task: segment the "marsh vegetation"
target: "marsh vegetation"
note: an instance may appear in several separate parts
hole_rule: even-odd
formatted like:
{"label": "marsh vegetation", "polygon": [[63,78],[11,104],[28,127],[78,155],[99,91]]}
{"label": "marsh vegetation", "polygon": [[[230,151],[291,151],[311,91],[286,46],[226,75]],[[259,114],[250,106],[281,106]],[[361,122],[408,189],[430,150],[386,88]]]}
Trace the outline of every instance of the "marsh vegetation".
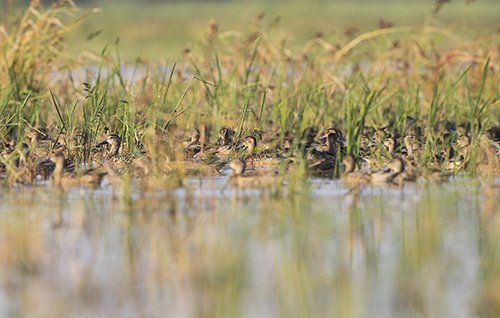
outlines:
{"label": "marsh vegetation", "polygon": [[[193,13],[198,37],[174,38],[174,59],[163,60],[157,43],[140,58],[128,47],[148,45],[132,39],[142,22],[142,12],[133,20],[134,4],[119,6],[104,5],[104,11],[77,7],[65,0],[47,7],[33,1],[29,7],[4,6],[0,35],[0,183],[0,316],[159,316],[169,312],[172,316],[234,317],[239,316],[489,316],[500,310],[499,224],[500,110],[500,34],[488,21],[496,19],[495,2],[471,3],[469,14],[443,2],[425,7],[423,19],[410,19],[407,24],[390,16],[370,16],[358,5],[361,18],[346,25],[321,24],[335,5],[298,3],[286,12],[284,5],[261,5],[267,14],[257,13],[239,28],[233,20],[240,4],[202,4],[217,11],[210,20]],[[129,38],[105,42],[104,20],[116,20],[120,12],[133,30]],[[194,4],[178,3],[151,8],[161,19],[163,10],[176,12],[177,23],[191,15]],[[301,11],[318,13],[316,23],[306,23]],[[357,5],[342,3],[337,5],[349,12]],[[268,14],[283,10],[282,20]],[[159,21],[151,14],[149,28]],[[450,23],[461,16],[460,25]]]}

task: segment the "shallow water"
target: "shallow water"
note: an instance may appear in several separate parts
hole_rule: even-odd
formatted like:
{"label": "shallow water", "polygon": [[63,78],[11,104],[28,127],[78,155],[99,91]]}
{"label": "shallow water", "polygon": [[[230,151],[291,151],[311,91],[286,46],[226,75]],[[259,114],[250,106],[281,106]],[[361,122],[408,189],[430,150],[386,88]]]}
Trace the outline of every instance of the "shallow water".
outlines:
{"label": "shallow water", "polygon": [[289,196],[285,190],[239,190],[227,186],[227,177],[187,179],[184,189],[141,191],[138,184],[129,189],[114,189],[108,185],[96,190],[73,189],[62,192],[49,187],[0,189],[0,316],[75,317],[195,316],[218,317],[293,317],[314,316],[393,317],[432,316],[465,317],[488,314],[500,306],[497,284],[500,280],[498,260],[500,256],[499,179],[495,180],[497,188],[492,188],[475,179],[458,178],[442,184],[422,183],[406,185],[403,189],[392,187],[366,187],[359,193],[350,193],[337,180],[311,180],[307,188]]}

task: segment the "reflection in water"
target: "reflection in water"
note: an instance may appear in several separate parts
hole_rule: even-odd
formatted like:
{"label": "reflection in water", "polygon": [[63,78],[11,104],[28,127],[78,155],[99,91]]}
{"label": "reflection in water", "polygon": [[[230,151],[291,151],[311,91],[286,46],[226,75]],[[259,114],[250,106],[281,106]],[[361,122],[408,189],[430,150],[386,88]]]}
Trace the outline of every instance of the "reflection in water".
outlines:
{"label": "reflection in water", "polygon": [[474,180],[458,179],[441,185],[419,184],[398,188],[367,187],[358,191],[349,191],[335,181],[311,180],[309,190],[292,195],[271,190],[238,190],[226,186],[226,178],[189,179],[183,189],[140,192],[137,187],[125,191],[104,187],[97,190],[77,189],[61,192],[47,187],[0,190],[0,316],[164,316],[248,316],[365,316],[451,316],[490,315],[500,310],[500,272],[498,256],[500,252],[498,205],[499,187],[479,185]]}

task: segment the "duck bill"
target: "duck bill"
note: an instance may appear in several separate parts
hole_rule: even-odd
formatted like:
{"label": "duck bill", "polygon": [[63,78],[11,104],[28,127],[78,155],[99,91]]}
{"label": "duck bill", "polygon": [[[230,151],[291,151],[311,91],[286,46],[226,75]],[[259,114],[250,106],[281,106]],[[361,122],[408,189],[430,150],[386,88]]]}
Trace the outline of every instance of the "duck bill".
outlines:
{"label": "duck bill", "polygon": [[103,141],[96,145],[96,148],[99,148],[105,145],[109,145],[109,142],[106,140]]}
{"label": "duck bill", "polygon": [[240,144],[234,148],[238,151],[244,150],[243,149],[247,147],[243,144]]}

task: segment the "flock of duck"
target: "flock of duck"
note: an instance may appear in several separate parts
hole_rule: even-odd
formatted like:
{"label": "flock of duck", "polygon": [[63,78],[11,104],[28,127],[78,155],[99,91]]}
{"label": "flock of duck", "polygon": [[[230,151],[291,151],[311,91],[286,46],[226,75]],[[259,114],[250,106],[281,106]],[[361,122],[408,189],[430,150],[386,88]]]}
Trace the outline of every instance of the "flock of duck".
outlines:
{"label": "flock of duck", "polygon": [[[471,140],[467,127],[459,126],[449,130],[437,141],[439,152],[432,155],[425,168],[421,166],[422,149],[425,142],[421,129],[412,118],[408,118],[405,132],[403,136],[388,128],[378,129],[366,127],[359,137],[359,157],[347,153],[346,140],[341,130],[337,128],[329,128],[321,133],[312,128],[304,129],[299,139],[287,134],[255,130],[247,136],[237,136],[234,130],[226,127],[221,128],[216,143],[209,143],[208,130],[203,129],[203,136],[197,128],[187,131],[173,143],[182,150],[182,163],[191,166],[209,166],[219,174],[229,169],[233,172],[228,182],[235,187],[266,187],[283,183],[283,176],[295,165],[301,164],[309,176],[326,177],[338,177],[347,187],[356,187],[367,184],[394,184],[401,185],[408,181],[414,181],[421,177],[446,178],[450,173],[462,170],[469,159]],[[19,141],[5,137],[3,150],[0,155],[0,178],[7,180],[12,184],[32,184],[40,180],[50,180],[55,186],[83,186],[98,187],[106,174],[118,179],[125,169],[150,165],[148,153],[144,152],[141,156],[131,156],[122,150],[122,138],[116,133],[109,134],[100,142],[95,144],[91,150],[90,162],[75,162],[77,146],[59,142],[50,136],[46,128],[28,128],[24,140]],[[498,145],[498,136],[489,138]],[[79,135],[71,139],[77,144]],[[68,148],[72,150],[71,156]],[[499,156],[497,149],[495,155]]]}

